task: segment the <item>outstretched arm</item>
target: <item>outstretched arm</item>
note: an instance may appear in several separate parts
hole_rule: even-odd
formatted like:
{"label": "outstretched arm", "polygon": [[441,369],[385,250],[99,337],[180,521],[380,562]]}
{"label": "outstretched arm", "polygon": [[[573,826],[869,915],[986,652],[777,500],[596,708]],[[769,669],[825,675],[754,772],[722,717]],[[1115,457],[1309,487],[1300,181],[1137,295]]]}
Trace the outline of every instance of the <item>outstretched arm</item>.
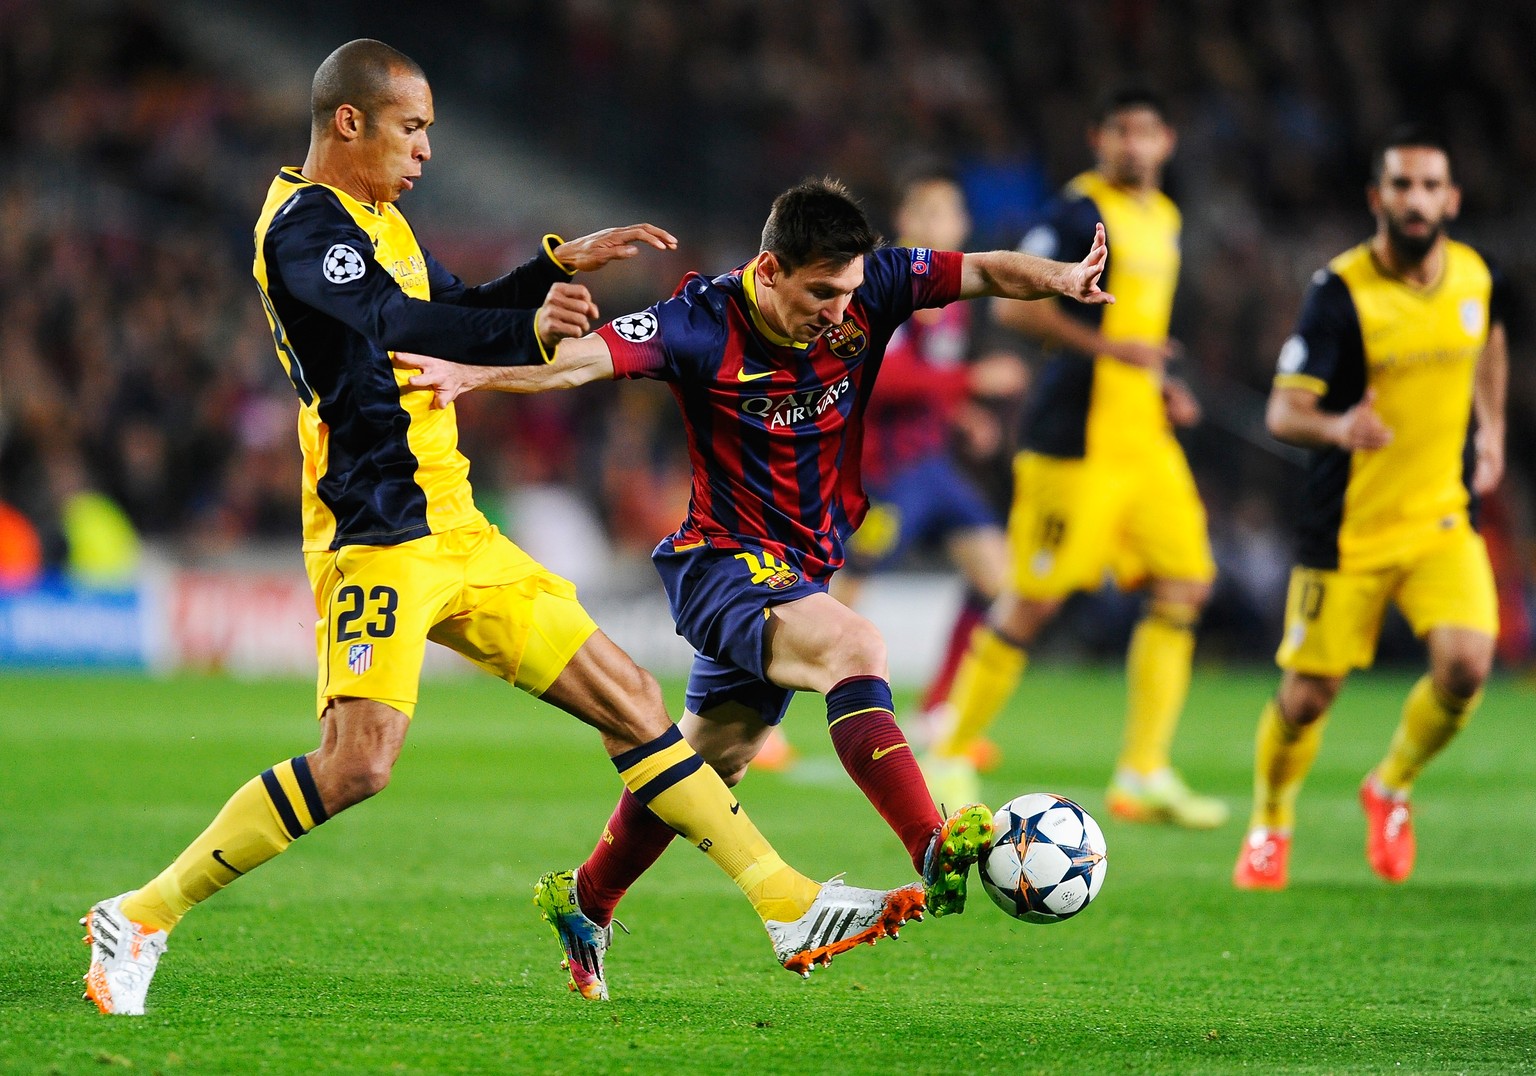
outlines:
{"label": "outstretched arm", "polygon": [[1100,289],[1099,280],[1109,255],[1103,223],[1098,223],[1089,254],[1078,264],[1059,262],[1016,251],[997,251],[964,254],[962,261],[960,299],[988,296],[1026,300],[1063,296],[1088,304],[1113,303],[1115,297]]}
{"label": "outstretched arm", "polygon": [[615,371],[607,343],[595,333],[577,338],[561,340],[550,363],[541,365],[497,367],[469,366],[434,357],[408,353],[394,354],[393,361],[398,368],[419,371],[406,381],[406,390],[430,391],[434,394],[431,406],[436,409],[445,407],[460,395],[478,388],[517,393],[532,393],[572,388],[594,381],[613,379]]}

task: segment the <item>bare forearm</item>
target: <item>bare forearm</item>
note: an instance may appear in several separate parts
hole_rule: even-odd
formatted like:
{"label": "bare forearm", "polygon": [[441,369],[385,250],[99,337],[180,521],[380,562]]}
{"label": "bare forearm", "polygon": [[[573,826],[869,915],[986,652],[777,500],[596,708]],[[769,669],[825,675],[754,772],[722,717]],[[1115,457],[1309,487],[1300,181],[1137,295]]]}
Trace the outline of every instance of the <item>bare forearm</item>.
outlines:
{"label": "bare forearm", "polygon": [[1496,324],[1491,327],[1488,340],[1478,365],[1474,390],[1474,409],[1480,429],[1497,434],[1502,439],[1504,431],[1508,376],[1507,339],[1503,324]]}
{"label": "bare forearm", "polygon": [[1070,277],[1075,264],[1055,261],[1015,251],[992,251],[967,255],[965,269],[975,271],[963,273],[961,298],[969,298],[986,295],[1019,300],[1035,300],[1062,294],[1068,290]]}

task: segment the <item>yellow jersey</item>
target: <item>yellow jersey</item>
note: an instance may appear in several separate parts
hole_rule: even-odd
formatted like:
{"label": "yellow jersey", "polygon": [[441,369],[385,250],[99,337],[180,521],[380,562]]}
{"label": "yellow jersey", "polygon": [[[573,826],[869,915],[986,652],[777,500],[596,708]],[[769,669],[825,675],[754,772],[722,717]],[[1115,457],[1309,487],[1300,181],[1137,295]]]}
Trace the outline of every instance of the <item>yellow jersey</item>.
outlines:
{"label": "yellow jersey", "polygon": [[1274,386],[1316,392],[1323,410],[1339,414],[1360,401],[1367,388],[1376,390],[1375,407],[1394,436],[1381,450],[1352,452],[1329,447],[1312,452],[1305,489],[1300,562],[1305,567],[1368,572],[1410,559],[1429,549],[1440,535],[1473,525],[1471,420],[1476,370],[1491,328],[1506,316],[1503,280],[1471,246],[1447,240],[1441,277],[1427,288],[1417,288],[1383,270],[1368,241],[1341,254],[1314,276],[1296,330],[1282,348]]}
{"label": "yellow jersey", "polygon": [[[1070,181],[1047,221],[1028,233],[1020,249],[1039,256],[1071,261],[1087,256],[1097,222],[1104,222],[1110,250],[1101,285],[1116,297],[1115,304],[1092,306],[1062,301],[1067,315],[1092,324],[1107,338],[1159,345],[1167,342],[1181,259],[1181,213],[1163,192],[1135,193],[1113,185],[1099,173],[1090,170]],[[1041,370],[1026,408],[1023,444],[1027,450],[1066,459],[1088,455],[1137,456],[1151,438],[1169,433],[1160,372],[1130,365],[1105,355],[1088,357],[1057,353]]]}
{"label": "yellow jersey", "polygon": [[391,366],[392,351],[410,351],[481,365],[513,365],[547,360],[533,328],[533,312],[552,283],[571,276],[552,256],[557,237],[546,235],[541,253],[503,278],[470,288],[422,249],[408,223],[392,203],[364,204],[342,190],[309,180],[296,168],[283,168],[273,181],[256,225],[253,271],[279,358],[300,400],[298,430],[303,456],[303,549],[313,551],[356,545],[392,545],[484,520],[471,495],[467,460],[458,450],[454,408],[431,409],[431,392],[403,389],[410,374]]}

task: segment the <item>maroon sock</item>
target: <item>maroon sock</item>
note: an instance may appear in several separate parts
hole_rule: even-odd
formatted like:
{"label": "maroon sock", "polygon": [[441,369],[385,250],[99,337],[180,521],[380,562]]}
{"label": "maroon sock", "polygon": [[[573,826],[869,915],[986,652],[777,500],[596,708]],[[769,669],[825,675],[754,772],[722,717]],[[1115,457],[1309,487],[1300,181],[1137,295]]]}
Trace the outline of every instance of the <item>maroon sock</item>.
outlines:
{"label": "maroon sock", "polygon": [[657,861],[676,833],[626,788],[593,852],[576,872],[577,899],[582,912],[601,927],[611,922],[615,908],[632,884]]}
{"label": "maroon sock", "polygon": [[987,604],[975,594],[969,594],[957,615],[941,666],[927,689],[921,704],[923,711],[929,711],[946,702],[960,663],[968,648],[972,632],[984,620],[987,610]]}
{"label": "maroon sock", "polygon": [[888,681],[876,676],[857,676],[840,681],[827,695],[829,730],[835,748],[844,768],[904,844],[919,874],[932,834],[943,825],[916,760],[892,714],[892,700]]}

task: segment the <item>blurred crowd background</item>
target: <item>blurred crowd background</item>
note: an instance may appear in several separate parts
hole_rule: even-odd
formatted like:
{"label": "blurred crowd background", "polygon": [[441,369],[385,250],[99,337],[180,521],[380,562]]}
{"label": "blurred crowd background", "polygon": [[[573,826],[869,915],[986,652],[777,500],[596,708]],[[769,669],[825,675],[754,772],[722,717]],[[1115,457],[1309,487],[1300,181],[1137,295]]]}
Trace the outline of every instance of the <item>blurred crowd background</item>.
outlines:
{"label": "blurred crowd background", "polygon": [[[1263,433],[1262,407],[1275,359],[1312,272],[1372,229],[1362,196],[1374,139],[1405,118],[1432,122],[1448,133],[1466,202],[1455,232],[1497,261],[1515,282],[1508,480],[1485,512],[1504,599],[1506,665],[1529,661],[1536,392],[1529,311],[1536,296],[1536,219],[1527,184],[1536,160],[1536,7],[1432,0],[1086,0],[1068,5],[996,0],[468,0],[434,21],[415,4],[353,0],[207,3],[0,0],[0,134],[9,150],[0,181],[0,586],[21,587],[52,571],[107,587],[131,582],[144,548],[191,563],[274,546],[298,556],[296,400],[280,369],[249,273],[252,223],[274,171],[303,160],[308,137],[307,76],[332,47],[354,36],[379,36],[419,59],[437,91],[439,147],[424,184],[402,204],[426,247],[467,280],[488,279],[526,257],[546,230],[573,236],[630,214],[669,227],[685,244],[677,256],[648,256],[587,281],[610,317],[667,295],[685,270],[725,271],[751,257],[771,197],[808,174],[842,177],[888,231],[894,178],[917,161],[943,161],[960,175],[975,223],[969,249],[1015,245],[1059,185],[1090,163],[1083,135],[1095,100],[1112,85],[1135,80],[1166,93],[1181,140],[1166,186],[1185,211],[1185,266],[1174,330],[1206,420],[1184,438],[1208,507],[1222,575],[1204,638],[1230,654],[1259,657],[1273,649],[1290,555],[1289,519],[1300,463]],[[686,451],[669,393],[654,384],[624,384],[535,399],[468,399],[460,412],[482,506],[534,552],[587,586],[653,587],[644,554],[680,520],[687,495]],[[956,444],[1003,504],[1019,399],[975,400]],[[1059,629],[1078,648],[1114,650],[1127,617],[1123,602],[1101,595]],[[1030,350],[1000,329],[983,327],[976,350]],[[522,176],[528,198],[501,195],[508,174]]]}

